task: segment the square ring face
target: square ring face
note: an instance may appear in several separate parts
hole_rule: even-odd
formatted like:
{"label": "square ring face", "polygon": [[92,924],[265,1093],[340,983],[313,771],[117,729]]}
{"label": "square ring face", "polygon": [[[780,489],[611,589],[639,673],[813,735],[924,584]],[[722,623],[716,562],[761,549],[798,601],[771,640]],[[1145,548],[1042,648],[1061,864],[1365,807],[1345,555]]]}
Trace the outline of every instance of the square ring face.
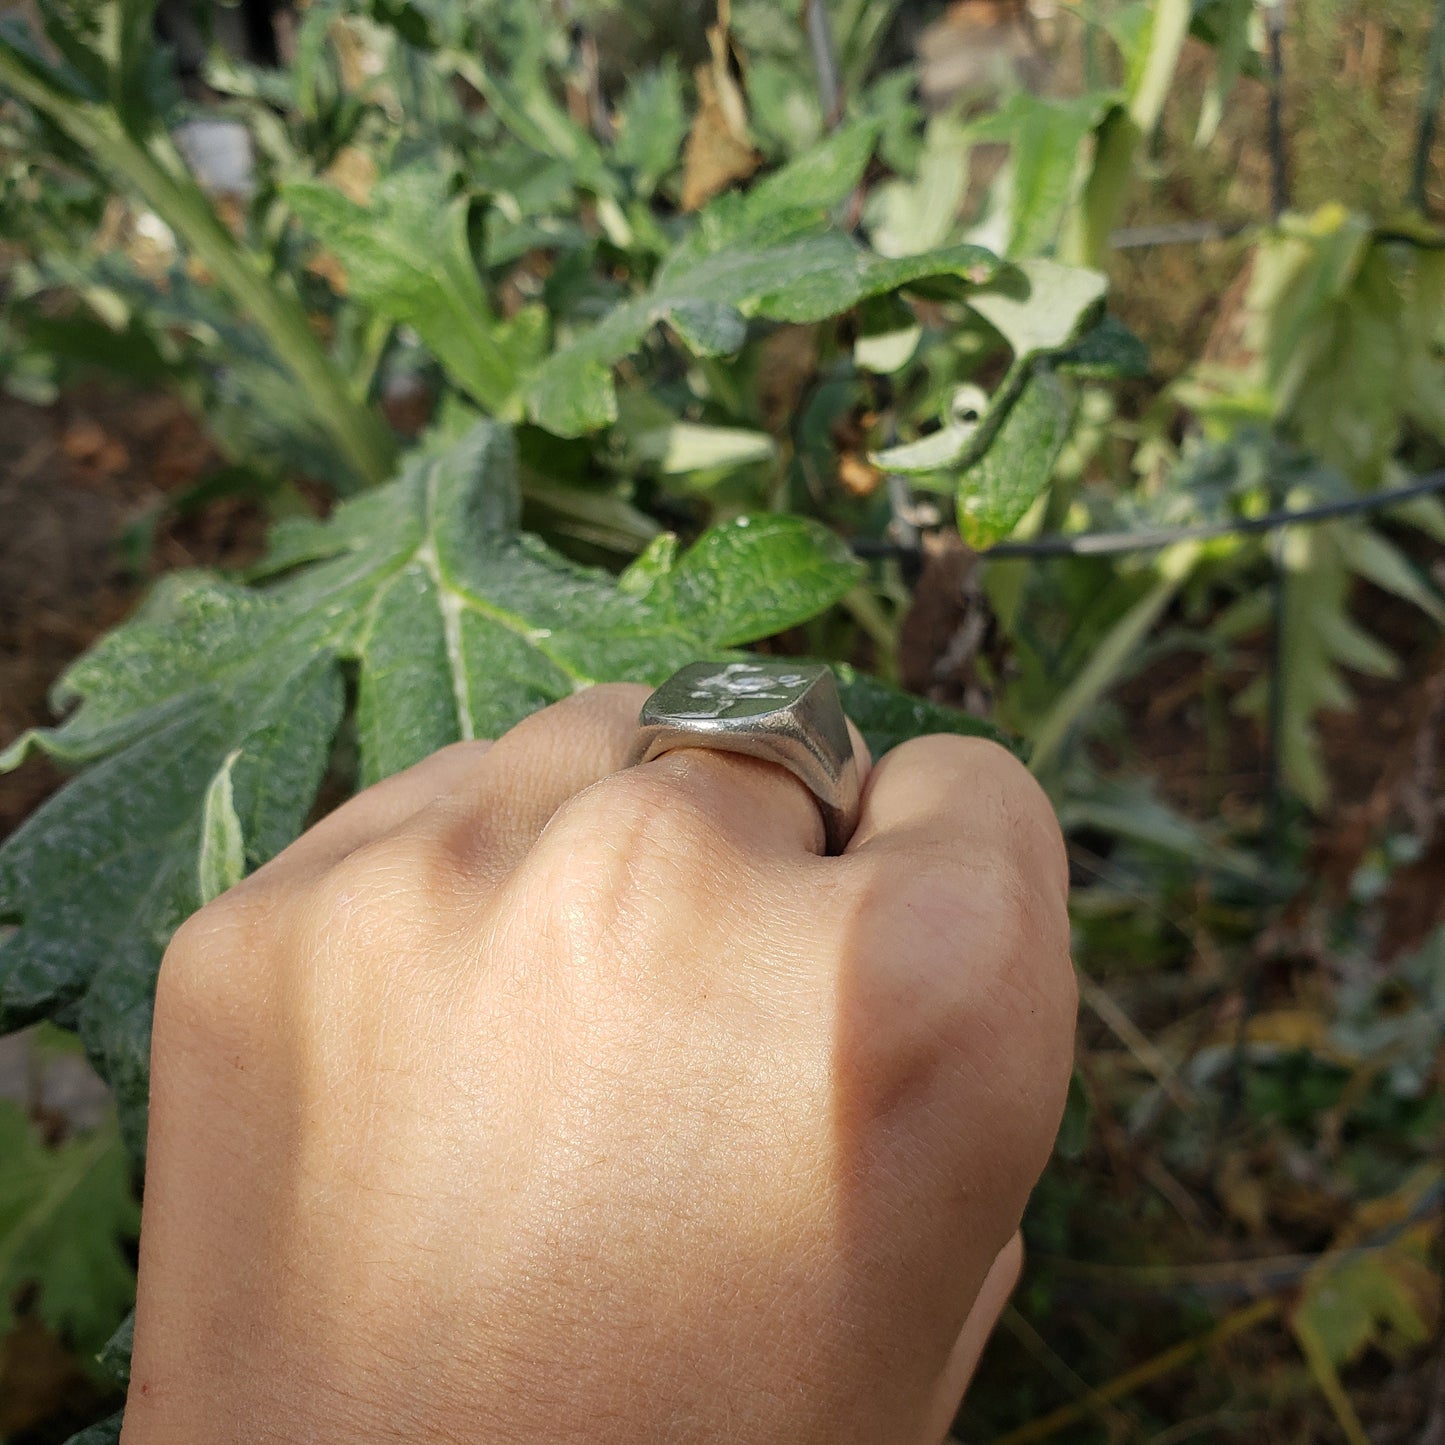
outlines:
{"label": "square ring face", "polygon": [[829,673],[821,666],[783,660],[692,664],[679,671],[647,699],[640,721],[645,724],[689,722],[739,723],[761,719],[794,707]]}

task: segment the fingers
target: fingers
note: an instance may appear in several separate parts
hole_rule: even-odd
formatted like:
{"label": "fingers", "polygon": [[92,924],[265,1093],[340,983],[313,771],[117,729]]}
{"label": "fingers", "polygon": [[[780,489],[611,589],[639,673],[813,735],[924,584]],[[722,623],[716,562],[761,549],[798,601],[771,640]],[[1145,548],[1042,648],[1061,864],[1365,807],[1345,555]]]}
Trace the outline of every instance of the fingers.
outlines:
{"label": "fingers", "polygon": [[[247,881],[253,886],[320,874],[372,841],[403,828],[434,836],[484,877],[498,878],[520,863],[561,807],[602,780],[626,771],[636,737],[639,711],[650,690],[641,685],[615,684],[592,687],[530,716],[496,742],[461,742],[368,789],[335,810]],[[615,785],[624,792],[655,788],[655,807],[692,812],[751,852],[823,851],[823,823],[811,794],[784,768],[754,759],[699,749],[679,750],[632,771]],[[868,766],[867,746],[850,722],[850,731],[863,774]],[[610,802],[600,797],[591,805],[605,813]]]}
{"label": "fingers", "polygon": [[929,736],[906,742],[892,750],[872,771],[863,798],[859,822],[847,852],[893,852],[915,848],[932,850],[962,863],[1007,860],[1020,868],[1031,878],[1066,895],[1068,871],[1062,836],[1048,798],[1022,764],[1003,748],[986,740],[948,736]]}
{"label": "fingers", "polygon": [[637,733],[639,711],[650,690],[638,684],[609,684],[590,688],[529,716],[497,741],[469,790],[455,798],[449,814],[438,820],[452,842],[489,873],[506,872],[522,859],[563,804],[592,785],[626,767]]}
{"label": "fingers", "polygon": [[860,824],[841,863],[853,869],[849,910],[833,927],[844,930],[837,949],[847,965],[846,989],[857,1024],[848,1031],[849,1057],[865,1112],[894,1108],[899,1097],[917,1097],[918,1130],[930,1158],[948,1162],[942,1174],[988,1191],[1003,1238],[1008,1236],[1051,1150],[1068,1087],[1077,990],[1070,958],[1065,857],[1060,832],[1047,798],[1025,769],[1001,747],[974,739],[935,735],[902,744],[876,764],[865,792]]}

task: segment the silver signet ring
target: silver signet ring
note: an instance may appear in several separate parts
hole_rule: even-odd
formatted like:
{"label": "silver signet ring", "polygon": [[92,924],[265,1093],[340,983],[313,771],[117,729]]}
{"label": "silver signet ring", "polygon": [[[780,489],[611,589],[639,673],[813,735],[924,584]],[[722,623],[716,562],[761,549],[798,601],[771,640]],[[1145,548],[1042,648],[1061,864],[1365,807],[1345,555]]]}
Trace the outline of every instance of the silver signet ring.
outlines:
{"label": "silver signet ring", "polygon": [[646,699],[641,711],[639,736],[630,762],[637,765],[679,748],[701,748],[749,755],[786,768],[814,795],[824,821],[827,852],[841,853],[857,825],[860,793],[860,773],[833,673],[825,666],[782,659],[759,659],[727,663],[696,663],[683,667]]}

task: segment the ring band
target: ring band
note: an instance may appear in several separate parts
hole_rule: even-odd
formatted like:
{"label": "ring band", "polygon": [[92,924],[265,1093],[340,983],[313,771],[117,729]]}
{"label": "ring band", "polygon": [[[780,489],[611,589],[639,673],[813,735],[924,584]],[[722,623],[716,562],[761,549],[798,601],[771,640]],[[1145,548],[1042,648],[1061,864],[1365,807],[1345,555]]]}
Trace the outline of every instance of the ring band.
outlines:
{"label": "ring band", "polygon": [[633,766],[681,748],[701,748],[742,754],[780,765],[793,774],[814,796],[824,821],[827,852],[835,855],[843,850],[857,823],[861,783],[859,769],[833,673],[825,666],[782,659],[756,659],[729,663],[695,663],[682,668],[656,690],[643,705],[639,719],[639,735],[630,761]]}

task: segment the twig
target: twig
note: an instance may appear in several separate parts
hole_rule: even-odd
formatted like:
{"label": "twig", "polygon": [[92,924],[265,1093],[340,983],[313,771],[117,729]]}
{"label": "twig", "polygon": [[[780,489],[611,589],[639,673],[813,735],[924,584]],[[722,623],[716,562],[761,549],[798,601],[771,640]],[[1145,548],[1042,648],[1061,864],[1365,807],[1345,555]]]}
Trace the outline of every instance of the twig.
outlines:
{"label": "twig", "polygon": [[1445,89],[1445,0],[1437,0],[1427,56],[1425,82],[1421,97],[1409,197],[1410,205],[1423,214],[1427,207],[1427,182],[1430,159],[1437,133],[1442,94]]}
{"label": "twig", "polygon": [[[1004,1311],[999,1322],[1056,1382],[1075,1395],[1092,1397],[1094,1393],[1088,1382],[1069,1366],[1016,1307],[1010,1303]],[[1111,1429],[1122,1434],[1138,1423],[1108,1401],[1098,1400],[1098,1412]]]}
{"label": "twig", "polygon": [[1406,1214],[1352,1244],[1329,1248],[1320,1253],[1280,1255],[1183,1265],[1112,1265],[1062,1256],[1034,1254],[1035,1264],[1061,1280],[1075,1279],[1086,1283],[1089,1291],[1147,1295],[1185,1290],[1206,1300],[1241,1300],[1289,1291],[1308,1275],[1326,1268],[1338,1268],[1387,1247],[1420,1222],[1434,1217],[1445,1205],[1445,1179],[1437,1178],[1417,1199]]}
{"label": "twig", "polygon": [[[1286,792],[1283,777],[1287,694],[1285,675],[1289,600],[1288,575],[1285,554],[1286,532],[1283,525],[1272,539],[1271,553],[1269,666],[1267,704],[1267,747],[1265,802],[1266,879],[1264,903],[1267,907],[1282,904],[1282,860],[1287,842]],[[1271,221],[1278,226],[1289,205],[1289,174],[1283,119],[1285,0],[1268,0],[1265,19],[1270,74],[1268,134],[1271,169]],[[1248,1028],[1260,1005],[1263,970],[1251,959],[1241,979],[1241,1001],[1229,1075],[1224,1089],[1219,1123],[1222,1131],[1232,1125],[1243,1106],[1248,1055]],[[1278,478],[1271,478],[1271,504],[1277,511],[1285,501]]]}
{"label": "twig", "polygon": [[1270,1298],[1257,1301],[1230,1314],[1204,1334],[1180,1344],[1093,1390],[1083,1399],[1058,1409],[1000,1437],[994,1445],[1030,1445],[1052,1437],[1099,1412],[1101,1407],[1128,1396],[1185,1365],[1197,1356],[1240,1334],[1253,1329],[1279,1314],[1282,1308],[1281,1300]]}
{"label": "twig", "polygon": [[805,0],[804,13],[805,25],[814,65],[819,99],[825,124],[830,130],[836,127],[842,116],[843,96],[834,40],[826,8],[826,0]]}
{"label": "twig", "polygon": [[1081,970],[1077,970],[1080,998],[1136,1059],[1177,1106],[1187,1111],[1197,1102],[1191,1091],[1181,1080],[1173,1065],[1108,992]]}
{"label": "twig", "polygon": [[1283,95],[1284,77],[1283,36],[1286,22],[1285,0],[1265,0],[1265,23],[1271,81],[1269,95],[1268,122],[1268,137],[1271,168],[1271,217],[1276,224],[1289,206],[1289,169],[1283,118]]}
{"label": "twig", "polygon": [[1182,244],[1198,244],[1235,238],[1250,229],[1253,223],[1244,221],[1222,222],[1211,219],[1185,222],[1121,228],[1110,233],[1109,246],[1111,250],[1145,249]]}

